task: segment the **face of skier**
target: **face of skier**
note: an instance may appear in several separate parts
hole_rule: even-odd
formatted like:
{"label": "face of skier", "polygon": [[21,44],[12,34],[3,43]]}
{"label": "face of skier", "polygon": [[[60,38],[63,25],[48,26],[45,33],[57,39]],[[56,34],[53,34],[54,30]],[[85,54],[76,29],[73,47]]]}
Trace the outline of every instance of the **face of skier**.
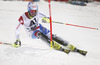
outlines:
{"label": "face of skier", "polygon": [[30,10],[29,13],[31,17],[32,17],[36,16],[37,12],[37,10]]}

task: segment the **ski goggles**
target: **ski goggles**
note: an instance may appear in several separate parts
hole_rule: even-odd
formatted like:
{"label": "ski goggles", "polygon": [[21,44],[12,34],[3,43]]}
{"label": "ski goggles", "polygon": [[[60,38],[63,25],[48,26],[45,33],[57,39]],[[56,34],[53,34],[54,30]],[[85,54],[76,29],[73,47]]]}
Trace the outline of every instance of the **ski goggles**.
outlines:
{"label": "ski goggles", "polygon": [[37,10],[30,10],[31,15],[32,14],[36,14],[37,12]]}

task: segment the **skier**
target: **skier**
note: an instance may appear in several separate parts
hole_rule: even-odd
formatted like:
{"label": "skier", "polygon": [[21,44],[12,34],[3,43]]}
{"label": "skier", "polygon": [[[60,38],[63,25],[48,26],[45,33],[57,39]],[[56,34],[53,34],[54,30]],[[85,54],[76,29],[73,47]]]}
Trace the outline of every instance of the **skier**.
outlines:
{"label": "skier", "polygon": [[[21,43],[19,35],[19,31],[22,25],[24,26],[26,31],[29,35],[31,38],[36,39],[34,38],[40,39],[47,42],[47,44],[51,45],[50,44],[50,32],[47,28],[43,27],[39,22],[38,24],[39,18],[42,18],[42,22],[50,22],[49,18],[45,15],[39,12],[38,11],[38,5],[34,2],[29,2],[28,5],[28,12],[26,12],[21,16],[20,17],[18,21],[19,21],[18,25],[16,29],[16,33],[15,31],[16,35],[16,39],[15,43],[12,44],[13,47],[20,47],[21,45]],[[62,51],[68,54],[70,51],[78,52],[79,53],[83,55],[86,55],[87,51],[80,50],[76,48],[76,47],[71,44],[70,44],[66,41],[65,41],[61,38],[53,34],[52,33],[52,37],[53,39],[52,44],[54,49]],[[67,48],[65,48],[61,47],[63,46]]]}

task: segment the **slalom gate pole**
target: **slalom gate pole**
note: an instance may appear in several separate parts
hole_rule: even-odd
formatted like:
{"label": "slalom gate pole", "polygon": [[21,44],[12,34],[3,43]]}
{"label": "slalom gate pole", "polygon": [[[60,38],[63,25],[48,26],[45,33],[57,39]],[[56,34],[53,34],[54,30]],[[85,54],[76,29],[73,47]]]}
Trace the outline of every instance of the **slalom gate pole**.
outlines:
{"label": "slalom gate pole", "polygon": [[72,26],[84,28],[97,30],[99,29],[97,28],[90,27],[77,25],[74,24],[64,23],[53,21],[51,22],[61,24]]}
{"label": "slalom gate pole", "polygon": [[51,6],[50,2],[52,1],[48,0],[49,4],[49,9],[50,21],[50,34],[51,38],[50,43],[51,50],[53,48],[52,41],[52,23],[51,12]]}

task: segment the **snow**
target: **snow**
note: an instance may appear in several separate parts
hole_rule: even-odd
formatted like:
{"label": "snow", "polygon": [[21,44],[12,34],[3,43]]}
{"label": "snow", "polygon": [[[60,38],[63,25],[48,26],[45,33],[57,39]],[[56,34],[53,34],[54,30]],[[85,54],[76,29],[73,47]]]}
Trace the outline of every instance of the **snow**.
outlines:
{"label": "snow", "polygon": [[[53,33],[63,38],[63,39],[68,41],[72,44],[78,48],[89,51],[85,57],[77,53],[72,52],[68,54],[66,54],[60,51],[50,49],[50,48],[46,43],[42,41],[37,39],[33,39],[29,38],[25,31],[24,32],[24,28],[21,28],[20,35],[21,40],[22,42],[22,46],[18,48],[15,48],[11,46],[7,45],[0,45],[0,65],[99,65],[100,63],[100,30],[96,30],[83,28],[76,27],[60,24],[53,23]],[[62,2],[56,2],[52,1],[51,3],[52,13],[52,20],[55,21],[59,21],[65,23],[75,24],[84,26],[95,27],[100,29],[100,3],[96,2],[92,2],[87,4],[87,6],[81,6],[73,5],[66,3]],[[27,12],[27,3],[29,2],[15,1],[0,1],[0,41],[3,42],[7,42],[14,43],[16,39],[15,38],[15,28],[16,28],[19,16],[23,14],[26,10]],[[39,11],[49,16],[48,3],[43,1],[41,1],[38,3],[39,7]],[[42,24],[49,29],[49,24],[43,23]],[[41,24],[41,19],[40,22]]]}

